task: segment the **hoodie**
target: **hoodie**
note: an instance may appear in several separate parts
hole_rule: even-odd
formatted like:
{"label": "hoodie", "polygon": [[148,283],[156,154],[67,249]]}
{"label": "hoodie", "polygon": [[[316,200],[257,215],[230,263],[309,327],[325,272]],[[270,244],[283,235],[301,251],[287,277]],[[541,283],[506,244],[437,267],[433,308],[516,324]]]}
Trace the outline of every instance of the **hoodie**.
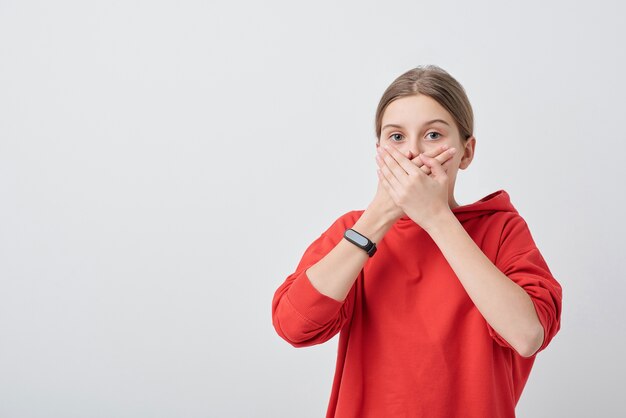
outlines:
{"label": "hoodie", "polygon": [[399,219],[377,245],[377,253],[366,262],[345,300],[340,302],[317,291],[306,276],[306,270],[322,258],[342,239],[344,231],[354,225],[364,210],[350,211],[341,216],[306,249],[296,269],[276,291],[272,303],[272,320],[277,333],[294,347],[304,347],[322,343],[339,333],[336,368],[326,417],[344,418],[419,417],[441,418],[446,417],[506,418],[515,416],[515,407],[526,383],[537,354],[545,349],[560,328],[562,291],[536,246],[526,223],[512,204],[507,191],[499,190],[473,203],[451,209],[468,234],[497,268],[529,294],[544,330],[544,343],[532,357],[523,357],[489,325],[475,306],[441,252],[426,231],[406,216]]}

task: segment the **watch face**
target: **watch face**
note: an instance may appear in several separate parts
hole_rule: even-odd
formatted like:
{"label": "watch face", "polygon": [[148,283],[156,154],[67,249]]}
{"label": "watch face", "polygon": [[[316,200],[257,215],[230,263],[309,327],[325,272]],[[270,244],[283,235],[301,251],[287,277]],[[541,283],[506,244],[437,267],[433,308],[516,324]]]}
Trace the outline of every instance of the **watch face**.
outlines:
{"label": "watch face", "polygon": [[368,244],[368,240],[364,237],[361,235],[350,229],[350,230],[346,231],[346,235],[351,239],[357,243],[359,245],[364,247]]}

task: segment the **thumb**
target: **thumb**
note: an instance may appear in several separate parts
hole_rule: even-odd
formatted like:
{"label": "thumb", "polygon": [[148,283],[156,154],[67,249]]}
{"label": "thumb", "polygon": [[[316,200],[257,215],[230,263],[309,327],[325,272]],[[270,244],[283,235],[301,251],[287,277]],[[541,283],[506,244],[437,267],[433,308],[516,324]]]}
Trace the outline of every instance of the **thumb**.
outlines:
{"label": "thumb", "polygon": [[445,178],[447,174],[443,168],[441,164],[436,158],[430,157],[422,153],[417,157],[422,160],[425,165],[429,167],[434,177],[439,178]]}

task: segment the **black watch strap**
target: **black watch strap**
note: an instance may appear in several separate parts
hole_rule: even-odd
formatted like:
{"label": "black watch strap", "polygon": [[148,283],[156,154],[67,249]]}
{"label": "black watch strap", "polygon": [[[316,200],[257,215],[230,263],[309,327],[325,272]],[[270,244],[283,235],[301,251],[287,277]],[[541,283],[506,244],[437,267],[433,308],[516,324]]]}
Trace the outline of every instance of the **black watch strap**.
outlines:
{"label": "black watch strap", "polygon": [[344,233],[344,238],[358,247],[362,249],[371,257],[373,256],[377,249],[376,244],[358,232],[353,229],[347,229]]}

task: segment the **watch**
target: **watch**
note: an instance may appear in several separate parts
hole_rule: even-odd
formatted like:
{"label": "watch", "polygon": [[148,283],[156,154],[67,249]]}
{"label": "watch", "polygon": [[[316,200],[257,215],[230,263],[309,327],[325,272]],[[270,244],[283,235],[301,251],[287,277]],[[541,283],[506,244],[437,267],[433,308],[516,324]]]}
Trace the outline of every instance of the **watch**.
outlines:
{"label": "watch", "polygon": [[358,247],[362,249],[367,253],[369,257],[373,256],[377,249],[376,244],[371,241],[366,237],[356,231],[352,229],[347,229],[344,234],[344,238]]}

